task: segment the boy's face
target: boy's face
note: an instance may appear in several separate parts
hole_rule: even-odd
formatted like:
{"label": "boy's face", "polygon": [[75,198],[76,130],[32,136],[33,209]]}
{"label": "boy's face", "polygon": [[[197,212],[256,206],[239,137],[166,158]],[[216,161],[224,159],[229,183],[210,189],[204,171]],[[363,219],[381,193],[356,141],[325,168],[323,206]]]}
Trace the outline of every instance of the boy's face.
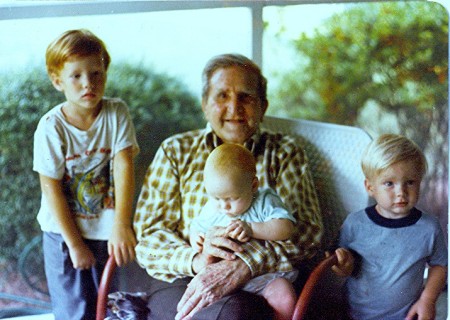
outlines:
{"label": "boy's face", "polygon": [[253,197],[258,187],[258,181],[255,176],[254,180],[248,179],[238,179],[229,175],[207,174],[204,180],[206,190],[210,198],[210,201],[214,201],[218,211],[231,217],[237,217],[246,211],[251,205],[253,201]]}
{"label": "boy's face", "polygon": [[376,209],[379,214],[386,218],[395,219],[401,218],[407,216],[416,204],[419,198],[420,188],[422,177],[414,161],[402,161],[391,166],[380,174],[372,179],[366,179],[364,184],[369,195],[377,201]]}
{"label": "boy's face", "polygon": [[69,107],[79,112],[85,112],[91,110],[96,110],[103,96],[106,82],[106,71],[100,55],[91,55],[80,57],[76,56],[66,61],[63,67],[60,71],[58,75],[51,75],[53,86],[58,90],[64,93]]}

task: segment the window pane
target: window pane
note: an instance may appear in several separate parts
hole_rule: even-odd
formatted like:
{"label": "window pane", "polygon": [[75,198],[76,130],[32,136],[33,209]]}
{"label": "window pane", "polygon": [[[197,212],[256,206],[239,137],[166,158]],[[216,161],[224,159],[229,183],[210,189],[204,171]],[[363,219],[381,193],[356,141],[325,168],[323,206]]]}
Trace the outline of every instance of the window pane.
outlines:
{"label": "window pane", "polygon": [[252,30],[251,11],[247,8],[187,10],[91,16],[11,20],[0,21],[0,28],[9,32],[0,32],[0,70],[11,72],[27,64],[45,67],[45,49],[50,42],[65,30],[84,28],[89,29],[105,42],[112,58],[112,64],[122,61],[147,64],[160,72],[166,72],[184,81],[196,94],[200,93],[201,72],[207,60],[217,54],[235,52],[250,56],[252,48],[251,42]]}

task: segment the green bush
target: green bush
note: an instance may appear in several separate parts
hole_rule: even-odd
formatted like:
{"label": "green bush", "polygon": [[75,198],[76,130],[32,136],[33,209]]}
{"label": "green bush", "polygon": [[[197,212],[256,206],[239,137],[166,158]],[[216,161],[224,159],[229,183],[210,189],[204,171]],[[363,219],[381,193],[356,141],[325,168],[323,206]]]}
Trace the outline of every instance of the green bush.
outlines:
{"label": "green bush", "polygon": [[120,97],[128,104],[136,129],[136,134],[141,151],[136,160],[136,196],[143,181],[145,172],[158,147],[163,139],[175,133],[205,126],[205,124],[198,97],[194,97],[179,80],[164,74],[157,74],[139,65],[121,64],[117,68],[113,68],[109,71],[106,95],[112,97]]}
{"label": "green bush", "polygon": [[[31,72],[0,74],[0,223],[3,227],[0,237],[0,260],[16,260],[24,246],[36,235],[40,233],[36,218],[40,203],[41,195],[38,176],[32,169],[34,131],[41,116],[64,99],[64,96],[53,88],[43,68],[34,68]],[[128,104],[136,129],[141,152],[136,161],[137,179],[136,183],[138,191],[145,171],[162,139],[174,133],[189,130],[203,125],[202,114],[198,99],[191,94],[178,80],[163,74],[156,74],[147,68],[125,64],[121,64],[109,70],[106,96],[122,98]]]}

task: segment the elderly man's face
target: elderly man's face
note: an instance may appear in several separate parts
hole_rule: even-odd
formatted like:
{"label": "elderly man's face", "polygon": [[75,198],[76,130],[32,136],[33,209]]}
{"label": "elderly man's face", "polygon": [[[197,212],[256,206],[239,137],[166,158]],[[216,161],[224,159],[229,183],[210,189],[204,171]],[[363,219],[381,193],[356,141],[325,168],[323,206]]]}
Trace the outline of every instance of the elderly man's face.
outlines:
{"label": "elderly man's face", "polygon": [[257,86],[257,76],[240,67],[230,67],[223,69],[219,69],[214,72],[210,79],[210,89],[207,98],[203,101],[202,106],[203,111],[207,120],[211,125],[215,133],[225,142],[242,144],[256,132],[267,108],[267,104],[262,102],[258,95]]}

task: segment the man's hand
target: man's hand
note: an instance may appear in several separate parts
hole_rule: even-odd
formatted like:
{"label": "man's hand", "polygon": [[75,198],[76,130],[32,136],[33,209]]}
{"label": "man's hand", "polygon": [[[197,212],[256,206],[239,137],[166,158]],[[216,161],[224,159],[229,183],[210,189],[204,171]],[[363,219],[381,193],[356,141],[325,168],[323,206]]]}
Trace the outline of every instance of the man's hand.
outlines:
{"label": "man's hand", "polygon": [[202,253],[197,253],[194,257],[192,264],[192,268],[194,273],[197,274],[207,266],[216,262],[220,261],[220,259],[213,256],[206,255]]}
{"label": "man's hand", "polygon": [[117,223],[113,227],[112,233],[108,242],[108,251],[109,255],[114,254],[115,259],[118,266],[124,265],[134,260],[135,258],[135,247],[137,243],[135,235],[131,227]]}
{"label": "man's hand", "polygon": [[202,253],[207,255],[216,257],[222,259],[228,260],[232,260],[236,259],[236,255],[232,252],[240,252],[244,249],[240,245],[228,237],[225,227],[211,227],[205,235],[205,237],[203,245],[203,249]]}
{"label": "man's hand", "polygon": [[240,258],[232,261],[226,260],[222,260],[214,264],[209,265],[193,278],[183,296],[177,306],[177,311],[176,320],[190,320],[195,313],[219,300],[223,297],[234,292],[250,280],[251,276],[250,269]]}
{"label": "man's hand", "polygon": [[246,242],[250,240],[253,234],[251,224],[248,223],[240,220],[232,220],[226,229],[227,234],[230,238],[235,239],[241,242]]}

